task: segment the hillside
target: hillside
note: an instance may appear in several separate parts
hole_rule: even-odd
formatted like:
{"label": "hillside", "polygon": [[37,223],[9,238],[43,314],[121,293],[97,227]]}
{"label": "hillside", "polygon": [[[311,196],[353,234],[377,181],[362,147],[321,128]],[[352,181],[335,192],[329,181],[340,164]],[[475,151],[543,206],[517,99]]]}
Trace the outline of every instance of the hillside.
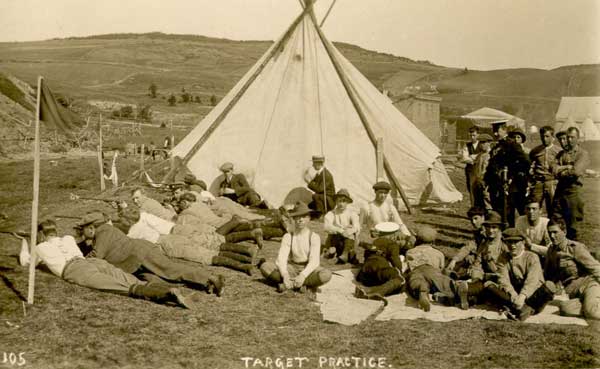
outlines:
{"label": "hillside", "polygon": [[[186,113],[201,117],[210,109],[208,101],[212,95],[222,97],[265,51],[271,43],[266,41],[236,41],[189,35],[168,35],[160,33],[118,34],[32,42],[0,43],[0,69],[34,85],[37,75],[44,75],[55,91],[80,99],[152,104],[161,113]],[[371,51],[349,44],[337,43],[339,50],[379,88],[389,90],[392,95],[402,94],[410,88],[414,91],[438,91],[443,99],[442,112],[448,114],[462,113],[483,106],[506,108],[528,120],[538,121],[552,119],[561,96],[600,95],[600,65],[569,66],[552,70],[520,69],[488,71],[462,70]],[[165,99],[171,94],[181,95],[182,88],[193,96],[198,96],[203,104],[168,107]],[[148,88],[153,82],[158,88],[158,100],[148,98]]]}

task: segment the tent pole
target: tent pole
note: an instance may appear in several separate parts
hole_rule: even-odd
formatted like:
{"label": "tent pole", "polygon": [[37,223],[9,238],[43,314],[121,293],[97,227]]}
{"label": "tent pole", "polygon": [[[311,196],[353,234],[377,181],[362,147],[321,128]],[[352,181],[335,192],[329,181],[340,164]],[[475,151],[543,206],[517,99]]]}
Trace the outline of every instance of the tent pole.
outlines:
{"label": "tent pole", "polygon": [[[269,54],[252,75],[241,88],[217,118],[213,122],[200,139],[193,146],[183,159],[183,165],[187,164],[191,158],[203,145],[216,129],[259,75],[273,57],[278,53],[280,48],[285,44],[295,29],[297,25],[301,22],[305,15],[309,13],[312,8],[312,1],[293,22],[280,40],[274,45]],[[162,182],[167,181],[166,175]]]}
{"label": "tent pole", "polygon": [[38,79],[37,94],[36,117],[35,130],[34,153],[33,186],[33,199],[32,204],[30,257],[27,304],[34,304],[35,276],[35,270],[37,262],[36,248],[37,242],[37,229],[38,215],[39,193],[40,161],[40,135],[39,131],[41,103],[41,88],[43,81],[43,77],[39,76]]}
{"label": "tent pole", "polygon": [[319,26],[320,27],[324,26],[323,25],[330,13],[337,0],[333,0],[333,1],[325,15],[321,21],[321,22]]}
{"label": "tent pole", "polygon": [[[362,109],[358,103],[357,99],[341,67],[332,50],[331,46],[326,39],[322,31],[319,27],[314,12],[311,10],[310,15],[320,38],[347,93],[353,105],[356,110],[363,125],[371,141],[374,148],[376,148],[376,139],[374,134]],[[392,181],[398,190],[409,214],[412,214],[409,202],[397,178],[392,170],[387,158],[383,154],[383,161],[385,170]]]}
{"label": "tent pole", "polygon": [[104,176],[103,159],[103,148],[102,125],[102,116],[101,113],[99,117],[98,130],[99,137],[98,152],[98,159],[100,175],[100,186],[101,192],[105,191],[106,187],[105,186]]}

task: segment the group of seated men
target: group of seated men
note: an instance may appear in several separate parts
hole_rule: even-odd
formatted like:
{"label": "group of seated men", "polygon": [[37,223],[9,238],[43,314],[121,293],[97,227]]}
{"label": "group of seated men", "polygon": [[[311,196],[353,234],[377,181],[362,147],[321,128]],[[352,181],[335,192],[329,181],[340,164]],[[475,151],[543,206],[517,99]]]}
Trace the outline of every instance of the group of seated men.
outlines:
{"label": "group of seated men", "polygon": [[[565,221],[559,216],[551,220],[541,216],[539,201],[526,199],[525,214],[516,219],[514,227],[503,230],[504,222],[498,213],[475,207],[469,209],[468,216],[474,229],[473,238],[446,263],[444,255],[434,247],[437,233],[432,227],[423,227],[410,231],[389,199],[390,184],[383,181],[373,184],[374,199],[360,207],[360,212],[355,212],[350,205],[354,201],[347,190],[341,189],[334,194],[329,205],[326,187],[312,208],[300,201],[292,207],[264,211],[265,215],[259,215],[226,196],[213,196],[200,181],[188,175],[185,188],[177,188],[167,203],[163,204],[147,196],[140,187],[132,191],[133,204],[119,209],[119,217],[113,221],[102,212],[87,213],[76,229],[82,240],[78,245],[72,236],[59,237],[56,225],[51,221],[42,222],[39,227],[41,243],[36,247],[37,254],[53,273],[73,283],[92,288],[190,307],[190,302],[171,282],[221,295],[226,283],[221,275],[213,276],[201,267],[176,261],[182,259],[202,264],[228,267],[252,275],[257,269],[278,291],[315,289],[331,280],[331,272],[321,265],[321,257],[336,258],[337,264],[361,264],[357,278],[362,285],[354,292],[358,298],[381,299],[388,295],[404,291],[416,299],[420,308],[429,312],[432,299],[439,303],[468,309],[471,305],[486,302],[496,305],[510,317],[523,320],[540,311],[562,287],[572,299],[560,305],[562,313],[600,319],[600,264],[583,244],[567,239]],[[258,257],[264,240],[281,237],[281,245],[275,261]],[[319,235],[308,227],[309,221],[325,211],[323,222],[327,238],[323,246]],[[364,262],[360,263],[360,250],[364,248]]]}

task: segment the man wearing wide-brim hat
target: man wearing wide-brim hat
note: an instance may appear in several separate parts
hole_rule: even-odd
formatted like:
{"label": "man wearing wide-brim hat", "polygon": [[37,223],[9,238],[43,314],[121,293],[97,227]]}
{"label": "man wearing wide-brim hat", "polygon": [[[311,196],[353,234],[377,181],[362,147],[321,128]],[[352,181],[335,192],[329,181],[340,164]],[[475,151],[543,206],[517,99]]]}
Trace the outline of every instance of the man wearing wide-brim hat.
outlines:
{"label": "man wearing wide-brim hat", "polygon": [[335,206],[335,202],[333,198],[335,191],[335,186],[333,176],[329,170],[324,165],[325,161],[325,157],[321,155],[316,155],[312,157],[312,169],[309,178],[305,178],[308,182],[307,187],[313,192],[312,197],[312,201],[308,204],[309,208],[315,210],[315,216],[319,217],[324,214]]}
{"label": "man wearing wide-brim hat", "polygon": [[240,173],[234,173],[234,165],[230,162],[226,162],[220,166],[220,170],[223,174],[223,179],[219,185],[220,191],[219,195],[227,197],[236,202],[242,205],[259,208],[268,208],[262,200],[260,195],[250,186],[244,174]]}
{"label": "man wearing wide-brim hat", "polygon": [[346,189],[341,189],[334,195],[335,207],[324,216],[324,229],[328,234],[326,242],[326,247],[328,251],[327,257],[333,257],[337,256],[339,265],[348,262],[354,264],[358,264],[357,253],[355,249],[357,245],[357,237],[360,230],[360,223],[358,214],[348,207],[353,201],[349,193]]}
{"label": "man wearing wide-brim hat", "polygon": [[192,266],[187,263],[181,263],[167,257],[162,251],[149,241],[140,239],[132,239],[128,237],[120,230],[105,221],[103,214],[98,212],[91,212],[85,215],[77,227],[84,239],[92,248],[91,256],[103,259],[127,273],[135,274],[149,272],[167,281],[184,283],[193,288],[203,288],[220,296],[224,287],[224,279],[219,274],[216,278],[204,270],[199,264]]}
{"label": "man wearing wide-brim hat", "polygon": [[545,282],[542,268],[539,258],[535,253],[525,250],[524,236],[517,228],[509,228],[504,231],[502,235],[504,242],[508,248],[505,261],[500,267],[498,284],[489,284],[487,290],[493,294],[500,306],[510,306],[509,317],[513,316],[522,321],[526,320],[529,316],[540,312],[553,298],[557,287],[551,282]]}
{"label": "man wearing wide-brim hat", "polygon": [[399,231],[406,236],[410,236],[411,233],[403,222],[397,210],[392,202],[388,201],[388,196],[392,188],[388,182],[384,181],[379,181],[372,186],[375,194],[375,199],[367,203],[360,210],[361,224],[366,224],[367,228],[375,238],[378,236],[374,230],[375,226],[380,223],[391,222],[395,223],[399,225]]}
{"label": "man wearing wide-brim hat", "polygon": [[277,258],[275,262],[267,261],[260,265],[261,272],[268,282],[277,285],[278,291],[282,292],[291,289],[303,291],[307,288],[315,289],[319,286],[328,282],[331,278],[331,272],[320,265],[320,255],[321,245],[319,235],[308,228],[313,210],[309,209],[306,204],[299,201],[289,213],[294,222],[294,229],[283,236]]}
{"label": "man wearing wide-brim hat", "polygon": [[478,247],[474,262],[469,273],[472,279],[480,280],[484,282],[490,280],[495,282],[498,278],[499,266],[499,260],[502,254],[507,250],[505,245],[502,240],[502,231],[504,224],[500,215],[496,211],[492,211],[487,214],[483,224],[485,232],[485,239],[482,244]]}

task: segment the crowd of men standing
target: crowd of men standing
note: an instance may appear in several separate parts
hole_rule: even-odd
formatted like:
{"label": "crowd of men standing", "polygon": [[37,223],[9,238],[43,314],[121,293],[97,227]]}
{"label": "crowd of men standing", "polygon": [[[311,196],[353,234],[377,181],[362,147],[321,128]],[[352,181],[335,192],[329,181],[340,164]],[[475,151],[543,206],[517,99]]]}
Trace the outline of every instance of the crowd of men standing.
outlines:
{"label": "crowd of men standing", "polygon": [[544,126],[539,131],[541,144],[530,150],[524,144],[528,138],[520,128],[510,130],[505,122],[493,123],[493,132],[496,137],[495,143],[490,135],[484,133],[480,135],[478,126],[474,126],[469,129],[471,141],[466,144],[460,155],[460,159],[466,164],[465,170],[467,186],[473,206],[496,211],[501,215],[503,221],[511,226],[515,225],[516,214],[525,215],[526,198],[533,199],[546,209],[548,216],[560,215],[567,223],[567,237],[572,240],[578,240],[577,230],[584,217],[584,204],[581,196],[583,184],[582,179],[586,168],[590,162],[589,154],[579,144],[580,132],[576,127],[571,127],[564,131],[557,132],[550,126]]}

